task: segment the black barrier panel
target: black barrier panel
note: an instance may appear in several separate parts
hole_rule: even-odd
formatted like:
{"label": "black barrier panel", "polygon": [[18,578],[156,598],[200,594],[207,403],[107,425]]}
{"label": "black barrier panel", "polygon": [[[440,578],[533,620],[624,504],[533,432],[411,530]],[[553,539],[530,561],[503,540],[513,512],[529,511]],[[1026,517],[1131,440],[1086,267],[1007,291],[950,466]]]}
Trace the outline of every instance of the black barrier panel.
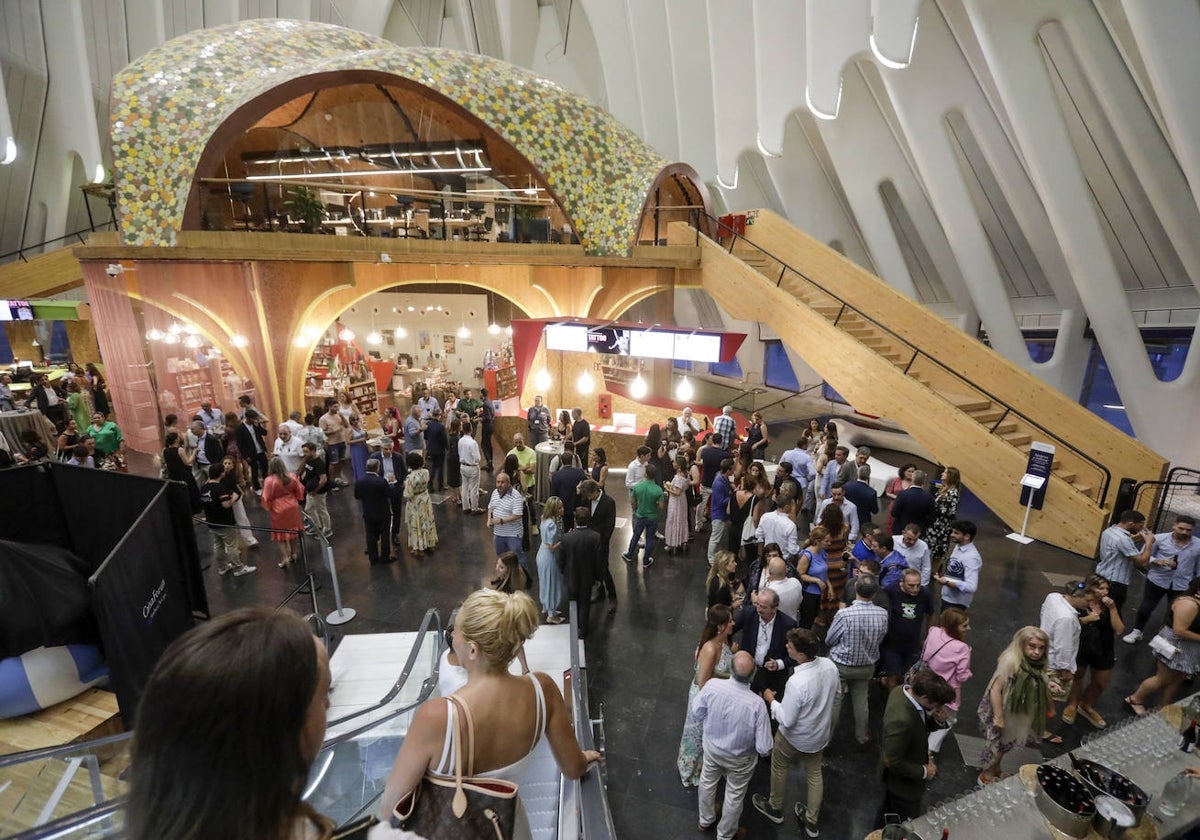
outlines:
{"label": "black barrier panel", "polygon": [[112,671],[112,680],[125,727],[133,729],[138,701],[154,665],[170,642],[192,627],[193,619],[181,566],[168,552],[175,544],[172,512],[165,487],[160,484],[161,493],[152,501],[92,578],[93,604]]}
{"label": "black barrier panel", "polygon": [[[63,524],[69,535],[74,552],[89,562],[93,571],[99,567],[125,535],[126,531],[158,494],[163,485],[161,480],[104,470],[75,467],[59,464],[50,464],[50,474],[62,509],[68,513]],[[175,544],[172,538],[163,544],[163,550]]]}
{"label": "black barrier panel", "polygon": [[0,539],[22,543],[50,543],[73,551],[74,547],[65,520],[64,510],[50,475],[52,465],[43,464],[0,470]]}
{"label": "black barrier panel", "polygon": [[[191,612],[206,618],[210,617],[207,595],[192,516],[190,495],[185,485],[170,480],[166,497],[169,507],[174,538],[174,557],[179,566]],[[166,551],[168,547],[164,546],[160,550]]]}

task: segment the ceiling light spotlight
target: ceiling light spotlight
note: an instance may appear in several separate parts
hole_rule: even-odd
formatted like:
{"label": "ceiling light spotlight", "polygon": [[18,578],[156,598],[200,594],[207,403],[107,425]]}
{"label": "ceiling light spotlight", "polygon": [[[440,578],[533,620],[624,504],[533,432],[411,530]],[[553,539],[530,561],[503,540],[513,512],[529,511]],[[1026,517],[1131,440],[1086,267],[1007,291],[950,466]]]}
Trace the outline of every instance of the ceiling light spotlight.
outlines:
{"label": "ceiling light spotlight", "polygon": [[471,332],[468,327],[464,323],[457,332],[457,335],[459,338],[466,339],[471,337]]}
{"label": "ceiling light spotlight", "polygon": [[162,340],[164,344],[173,345],[178,344],[180,340],[177,334],[169,332],[164,335]]}
{"label": "ceiling light spotlight", "polygon": [[202,341],[198,335],[189,335],[184,341],[184,346],[194,349],[201,347]]}
{"label": "ceiling light spotlight", "polygon": [[580,375],[577,381],[576,386],[579,393],[584,394],[591,394],[594,388],[594,380],[590,373],[585,370]]}
{"label": "ceiling light spotlight", "polygon": [[371,345],[378,345],[382,343],[383,339],[381,333],[374,331],[367,334],[366,339],[367,343]]}
{"label": "ceiling light spotlight", "polygon": [[407,311],[410,312],[414,312],[416,308],[412,305],[408,305],[407,307]]}
{"label": "ceiling light spotlight", "polygon": [[183,330],[182,326],[177,322],[173,321],[171,325],[168,329],[168,332],[172,335],[178,336]]}
{"label": "ceiling light spotlight", "polygon": [[236,334],[231,337],[230,342],[231,346],[238,348],[243,348],[249,346],[249,341],[244,335]]}
{"label": "ceiling light spotlight", "polygon": [[344,342],[351,342],[355,340],[356,335],[350,328],[343,328],[339,334],[339,339]]}
{"label": "ceiling light spotlight", "polygon": [[630,386],[630,393],[633,398],[639,400],[645,397],[648,391],[648,384],[639,372]]}
{"label": "ceiling light spotlight", "polygon": [[540,371],[536,374],[534,381],[535,388],[540,391],[546,391],[550,389],[552,382],[551,376],[548,370],[543,366]]}
{"label": "ceiling light spotlight", "polygon": [[401,339],[406,338],[408,334],[406,329],[402,326],[397,326],[394,331],[394,339]]}
{"label": "ceiling light spotlight", "polygon": [[511,325],[507,325],[504,330],[507,337],[511,338],[513,335],[513,329]]}
{"label": "ceiling light spotlight", "polygon": [[494,336],[499,334],[502,331],[498,324],[493,321],[487,328],[489,334]]}
{"label": "ceiling light spotlight", "polygon": [[164,333],[156,328],[152,328],[145,334],[148,341],[158,341],[162,340]]}
{"label": "ceiling light spotlight", "polygon": [[676,389],[676,396],[680,401],[690,401],[694,394],[694,390],[686,375],[682,378]]}
{"label": "ceiling light spotlight", "polygon": [[194,324],[188,323],[183,325],[183,330],[186,334],[191,335],[197,335],[200,331]]}

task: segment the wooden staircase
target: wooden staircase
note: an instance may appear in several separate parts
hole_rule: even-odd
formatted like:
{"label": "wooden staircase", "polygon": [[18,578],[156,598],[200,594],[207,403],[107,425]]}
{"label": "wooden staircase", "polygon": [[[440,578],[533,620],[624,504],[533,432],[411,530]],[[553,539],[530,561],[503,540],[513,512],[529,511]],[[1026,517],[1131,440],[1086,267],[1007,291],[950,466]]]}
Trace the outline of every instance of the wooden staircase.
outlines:
{"label": "wooden staircase", "polygon": [[[966,484],[1011,527],[1019,527],[1024,510],[1019,504],[1017,484],[1034,440],[1054,444],[1056,453],[1045,509],[1030,516],[1030,535],[1080,554],[1092,554],[1121,477],[1157,479],[1167,470],[1165,460],[1056,391],[769,212],[761,210],[753,225],[729,249],[701,236],[701,267],[694,278],[735,317],[766,323],[859,410],[897,421],[943,462],[960,467]],[[695,230],[678,222],[669,229],[672,245],[695,241]]]}

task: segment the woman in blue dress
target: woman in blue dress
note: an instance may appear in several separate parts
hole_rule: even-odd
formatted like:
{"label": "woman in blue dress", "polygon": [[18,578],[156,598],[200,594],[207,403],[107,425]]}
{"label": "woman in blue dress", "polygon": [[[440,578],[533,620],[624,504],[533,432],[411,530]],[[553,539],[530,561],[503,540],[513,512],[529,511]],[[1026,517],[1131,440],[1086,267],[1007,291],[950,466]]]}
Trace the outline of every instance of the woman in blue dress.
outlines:
{"label": "woman in blue dress", "polygon": [[562,527],[563,503],[557,496],[550,496],[545,503],[540,524],[540,544],[536,558],[539,584],[539,593],[543,616],[548,623],[561,624],[565,620],[559,613],[557,609],[562,597],[562,580],[556,555],[560,542]]}
{"label": "woman in blue dress", "polygon": [[356,482],[366,474],[366,464],[368,457],[367,435],[362,426],[361,415],[354,413],[350,418],[349,441],[349,449],[352,468],[353,480]]}

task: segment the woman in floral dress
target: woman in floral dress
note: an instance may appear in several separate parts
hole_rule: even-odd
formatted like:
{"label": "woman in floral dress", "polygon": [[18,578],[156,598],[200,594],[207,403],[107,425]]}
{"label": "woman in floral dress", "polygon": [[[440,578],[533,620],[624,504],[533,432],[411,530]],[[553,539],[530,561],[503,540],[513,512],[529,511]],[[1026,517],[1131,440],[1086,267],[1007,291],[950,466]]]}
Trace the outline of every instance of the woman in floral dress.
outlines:
{"label": "woman in floral dress", "polygon": [[1047,634],[1038,627],[1027,626],[1017,631],[1008,647],[1000,655],[996,669],[978,707],[978,717],[985,742],[981,755],[983,769],[977,778],[980,784],[989,784],[1001,778],[1000,766],[1004,755],[1016,747],[1036,745],[1040,739],[1050,701],[1046,668],[1049,640]]}
{"label": "woman in floral dress", "polygon": [[942,485],[935,499],[935,517],[925,537],[926,542],[930,550],[933,568],[937,569],[947,554],[951,525],[957,518],[960,499],[960,471],[954,467],[946,467],[941,476]]}
{"label": "woman in floral dress", "polygon": [[665,526],[665,537],[666,547],[669,552],[679,551],[686,547],[688,536],[688,506],[687,491],[690,483],[687,460],[679,455],[674,462],[675,472],[674,477],[664,487],[668,494],[667,512]]}
{"label": "woman in floral dress", "polygon": [[409,548],[415,556],[423,556],[425,551],[434,549],[438,539],[429,492],[429,471],[424,465],[424,456],[420,451],[414,451],[406,454],[406,463],[408,471],[404,486],[404,515]]}
{"label": "woman in floral dress", "polygon": [[710,678],[729,678],[733,654],[728,642],[734,624],[730,608],[721,603],[708,608],[706,625],[700,638],[700,644],[697,651],[695,676],[689,689],[688,706],[677,761],[677,768],[684,787],[695,787],[699,782],[703,757],[702,723],[693,716],[692,710],[696,694]]}

